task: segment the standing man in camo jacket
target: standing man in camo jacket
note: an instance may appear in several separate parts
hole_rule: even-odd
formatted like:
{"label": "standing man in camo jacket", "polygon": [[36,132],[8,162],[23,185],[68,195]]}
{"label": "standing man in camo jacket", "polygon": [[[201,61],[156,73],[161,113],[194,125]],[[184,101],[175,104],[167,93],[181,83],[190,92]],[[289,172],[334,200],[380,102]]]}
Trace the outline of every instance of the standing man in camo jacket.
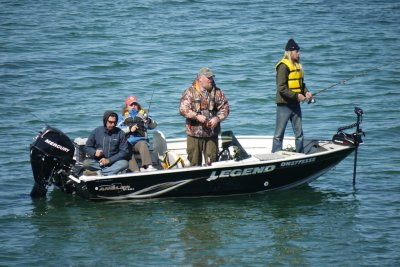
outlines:
{"label": "standing man in camo jacket", "polygon": [[203,156],[207,164],[217,161],[218,151],[218,135],[221,129],[220,122],[227,118],[229,114],[229,104],[222,90],[216,86],[214,79],[215,76],[210,68],[205,67],[200,69],[198,75],[189,88],[185,90],[181,99],[179,108],[180,114],[186,118],[187,148],[188,159],[192,166],[201,166]]}

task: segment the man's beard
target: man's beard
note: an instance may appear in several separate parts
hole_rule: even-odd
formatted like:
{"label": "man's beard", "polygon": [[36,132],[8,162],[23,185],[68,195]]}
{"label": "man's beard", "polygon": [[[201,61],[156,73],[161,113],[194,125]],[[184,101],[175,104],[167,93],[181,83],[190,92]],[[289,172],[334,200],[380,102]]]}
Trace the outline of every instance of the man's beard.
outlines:
{"label": "man's beard", "polygon": [[204,89],[208,90],[206,91],[211,91],[213,89],[214,85],[214,83],[212,82],[208,82],[203,85]]}

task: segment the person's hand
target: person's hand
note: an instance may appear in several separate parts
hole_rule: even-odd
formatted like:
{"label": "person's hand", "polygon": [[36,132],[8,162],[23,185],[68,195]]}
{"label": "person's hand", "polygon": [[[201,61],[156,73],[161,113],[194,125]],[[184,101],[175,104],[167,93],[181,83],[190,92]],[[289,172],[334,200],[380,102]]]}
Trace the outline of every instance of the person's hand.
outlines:
{"label": "person's hand", "polygon": [[103,151],[101,149],[97,149],[95,153],[96,158],[97,157],[101,157],[103,155]]}
{"label": "person's hand", "polygon": [[101,166],[107,166],[110,162],[110,160],[106,158],[103,158],[99,160],[100,167]]}
{"label": "person's hand", "polygon": [[303,94],[297,94],[297,98],[299,102],[303,102],[306,98]]}
{"label": "person's hand", "polygon": [[151,119],[147,117],[148,118],[144,118],[143,120],[144,124],[148,125],[152,123],[152,120]]}
{"label": "person's hand", "polygon": [[206,122],[206,117],[203,115],[200,114],[196,116],[196,118],[199,122],[204,123]]}
{"label": "person's hand", "polygon": [[215,128],[218,124],[219,122],[219,118],[217,117],[213,117],[213,118],[209,120],[207,127],[211,128]]}
{"label": "person's hand", "polygon": [[307,100],[309,100],[313,98],[313,96],[311,92],[307,92],[305,96]]}
{"label": "person's hand", "polygon": [[139,127],[136,123],[135,125],[131,126],[130,131],[131,133],[132,131],[132,133],[136,131]]}
{"label": "person's hand", "polygon": [[143,116],[143,121],[145,124],[149,124],[151,121],[151,120],[146,112]]}

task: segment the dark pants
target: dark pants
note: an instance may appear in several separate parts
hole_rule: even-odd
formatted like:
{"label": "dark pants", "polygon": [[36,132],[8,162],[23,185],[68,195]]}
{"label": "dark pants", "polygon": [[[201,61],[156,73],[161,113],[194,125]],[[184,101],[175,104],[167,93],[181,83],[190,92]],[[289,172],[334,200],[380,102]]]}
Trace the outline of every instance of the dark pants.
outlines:
{"label": "dark pants", "polygon": [[203,154],[206,161],[205,163],[212,162],[216,162],[218,153],[218,136],[215,136],[207,138],[198,138],[200,137],[187,136],[187,149],[188,159],[190,162],[191,166],[201,166],[202,162]]}
{"label": "dark pants", "polygon": [[145,140],[140,140],[132,146],[130,146],[131,154],[131,158],[129,161],[129,169],[133,172],[139,172],[140,170],[136,160],[135,155],[139,154],[141,161],[141,166],[145,166],[152,165],[152,160],[149,149],[147,144]]}

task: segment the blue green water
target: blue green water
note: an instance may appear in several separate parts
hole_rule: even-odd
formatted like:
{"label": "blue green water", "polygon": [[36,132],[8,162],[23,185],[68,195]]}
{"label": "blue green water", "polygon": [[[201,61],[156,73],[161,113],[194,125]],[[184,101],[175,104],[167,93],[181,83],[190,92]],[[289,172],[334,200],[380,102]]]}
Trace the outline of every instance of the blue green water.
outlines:
{"label": "blue green water", "polygon": [[[399,105],[400,70],[398,66],[400,42],[400,3],[393,1],[328,1],[320,0],[298,1],[161,1],[21,1],[0,1],[0,109],[2,116],[0,127],[0,266],[338,266],[398,266],[400,262],[400,157],[398,140],[400,133]],[[33,201],[29,195],[33,182],[29,159],[29,143],[45,123],[61,129],[72,138],[87,136],[94,127],[100,125],[103,112],[109,109],[120,111],[126,96],[134,94],[146,108],[154,91],[151,113],[168,138],[184,136],[184,121],[178,112],[178,103],[183,90],[188,87],[201,67],[210,66],[216,74],[216,83],[225,91],[232,110],[222,127],[238,134],[273,135],[275,119],[275,64],[281,57],[288,38],[294,38],[301,47],[301,56],[308,88],[315,92],[344,80],[348,81],[319,94],[314,105],[302,104],[306,137],[330,139],[338,127],[355,122],[354,107],[359,105],[365,112],[362,127],[366,133],[365,144],[360,147],[356,189],[352,187],[353,156],[349,157],[334,169],[308,186],[279,193],[217,198],[156,200],[133,202],[91,202],[51,189],[46,200]],[[290,126],[286,134],[293,135]]]}

